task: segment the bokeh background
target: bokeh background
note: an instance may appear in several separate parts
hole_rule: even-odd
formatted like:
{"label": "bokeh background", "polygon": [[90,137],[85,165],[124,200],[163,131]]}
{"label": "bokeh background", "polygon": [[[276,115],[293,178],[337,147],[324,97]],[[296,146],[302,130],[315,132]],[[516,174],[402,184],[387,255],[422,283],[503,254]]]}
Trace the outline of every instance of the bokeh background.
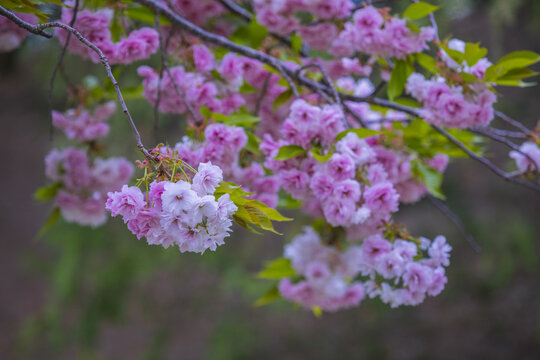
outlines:
{"label": "bokeh background", "polygon": [[[52,147],[65,145],[58,133],[50,142],[47,94],[49,78],[60,46],[54,42],[30,37],[19,51],[0,55],[0,153],[2,157],[0,217],[0,359],[381,359],[540,359],[540,275],[539,270],[540,194],[509,184],[470,160],[452,162],[443,186],[448,206],[458,214],[483,250],[477,254],[452,223],[427,200],[401,209],[399,217],[413,233],[430,237],[444,233],[454,248],[446,291],[417,307],[391,309],[377,301],[365,300],[359,308],[317,317],[284,301],[257,308],[252,304],[271,284],[254,276],[264,262],[280,256],[284,242],[300,231],[302,214],[290,213],[300,221],[278,227],[285,237],[257,236],[237,228],[225,246],[203,256],[149,246],[131,236],[118,219],[110,220],[105,227],[93,230],[59,222],[40,239],[36,235],[48,216],[51,204],[38,204],[31,194],[45,182],[43,158]],[[540,0],[454,0],[438,2],[444,7],[436,13],[442,33],[488,46],[493,61],[506,52],[524,49],[540,52]],[[540,117],[540,87],[504,90],[497,106],[533,128]],[[118,113],[113,119],[107,150],[110,155],[136,157],[133,139],[124,118]],[[152,109],[144,99],[131,99],[128,104],[148,144],[152,143]],[[103,69],[67,55],[64,71],[77,82],[91,73],[102,80]],[[183,125],[179,118],[162,116],[158,141],[174,143],[181,138]],[[58,77],[52,102],[55,109],[65,109],[64,83]],[[499,158],[501,166],[512,169],[505,147],[490,146],[487,154]],[[122,88],[137,85],[136,65],[119,74]],[[394,1],[398,8],[407,5],[402,1]]]}

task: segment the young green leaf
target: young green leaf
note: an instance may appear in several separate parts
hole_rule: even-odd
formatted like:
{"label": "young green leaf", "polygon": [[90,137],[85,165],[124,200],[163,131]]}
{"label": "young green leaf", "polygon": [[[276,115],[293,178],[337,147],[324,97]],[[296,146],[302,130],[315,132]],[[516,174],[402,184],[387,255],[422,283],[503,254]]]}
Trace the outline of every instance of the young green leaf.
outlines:
{"label": "young green leaf", "polygon": [[281,147],[280,148],[278,152],[278,153],[274,159],[280,161],[281,161],[287,160],[304,154],[308,151],[307,150],[300,146],[296,145],[286,145]]}
{"label": "young green leaf", "polygon": [[275,260],[267,263],[266,262],[265,268],[257,274],[257,277],[265,279],[280,279],[295,276],[295,271],[291,264],[290,260],[286,258],[279,258]]}
{"label": "young green leaf", "polygon": [[410,74],[410,70],[408,65],[406,61],[402,60],[397,60],[392,71],[390,80],[388,84],[387,90],[388,98],[392,101],[397,97],[403,93],[407,79]]}
{"label": "young green leaf", "polygon": [[336,137],[336,141],[338,141],[345,137],[348,133],[352,133],[356,134],[359,138],[366,138],[382,134],[382,132],[375,130],[364,128],[353,128],[355,129],[350,129],[340,132]]}
{"label": "young green leaf", "polygon": [[408,19],[415,20],[422,18],[437,10],[440,7],[421,1],[419,1],[412,4],[407,8],[403,14],[403,17]]}
{"label": "young green leaf", "polygon": [[254,304],[257,307],[262,306],[274,301],[281,299],[281,296],[278,289],[277,285],[273,285],[264,295],[256,300]]}

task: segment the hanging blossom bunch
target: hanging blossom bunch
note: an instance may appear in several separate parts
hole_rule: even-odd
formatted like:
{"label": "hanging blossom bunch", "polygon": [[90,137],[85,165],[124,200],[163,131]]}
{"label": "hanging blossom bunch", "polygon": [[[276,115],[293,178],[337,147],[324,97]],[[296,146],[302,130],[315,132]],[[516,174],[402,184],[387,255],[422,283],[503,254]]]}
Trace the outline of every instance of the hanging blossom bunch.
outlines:
{"label": "hanging blossom bunch", "polygon": [[87,110],[82,108],[70,109],[64,113],[56,111],[52,111],[52,121],[54,126],[64,132],[68,139],[83,142],[95,140],[99,138],[107,136],[109,129],[109,125],[105,122],[109,117],[113,115],[116,110],[116,104],[113,102],[108,102],[97,107],[91,115]]}
{"label": "hanging blossom bunch", "polygon": [[422,237],[418,244],[412,241],[396,239],[391,242],[378,235],[367,237],[361,246],[351,245],[345,251],[341,251],[324,243],[319,234],[309,227],[302,234],[296,237],[285,248],[284,257],[290,260],[292,268],[301,277],[293,280],[289,278],[282,279],[279,284],[279,290],[283,297],[299,303],[308,308],[319,307],[323,310],[332,311],[358,305],[366,295],[371,298],[380,297],[382,301],[396,307],[403,305],[416,305],[422,302],[427,295],[436,296],[442,291],[447,281],[444,267],[449,265],[449,253],[451,249],[443,236],[439,236],[432,242]]}
{"label": "hanging blossom bunch", "polygon": [[[352,131],[336,142],[332,142],[343,129],[343,115],[339,107],[334,105],[314,106],[303,100],[297,100],[292,104],[290,114],[283,124],[281,131],[282,139],[276,141],[269,135],[265,136],[260,148],[267,157],[264,165],[279,175],[283,187],[293,198],[303,201],[305,211],[315,216],[323,216],[330,225],[350,228],[350,234],[369,234],[379,228],[382,223],[390,218],[390,214],[398,210],[400,196],[407,202],[414,202],[427,192],[426,187],[413,176],[410,163],[412,157],[384,147],[376,137],[361,139]],[[296,145],[308,150],[301,155],[284,160],[279,157],[279,152],[282,146]],[[447,165],[448,157],[442,154],[430,159],[426,159],[427,164],[442,172]],[[328,158],[321,162],[316,159],[317,152]]]}
{"label": "hanging blossom bunch", "polygon": [[[110,27],[114,12],[110,9],[103,9],[95,12],[86,9],[78,11],[76,20],[73,26],[88,40],[98,47],[103,53],[111,64],[128,64],[140,60],[146,59],[156,52],[159,47],[159,35],[157,31],[149,27],[145,27],[129,32],[128,36],[124,36],[118,41],[113,43]],[[68,45],[68,50],[73,53],[92,60],[95,64],[101,61],[97,53],[80,42],[73,39],[71,39]],[[62,7],[61,21],[66,24],[70,24],[73,14],[73,7]],[[57,29],[57,36],[63,46],[66,43],[68,34],[67,30],[61,29]],[[67,4],[73,6],[74,2]]]}
{"label": "hanging blossom bunch", "polygon": [[[138,238],[145,237],[150,245],[160,245],[166,248],[172,245],[177,245],[181,252],[192,252],[203,253],[208,249],[214,251],[220,245],[224,245],[224,238],[228,236],[232,225],[231,218],[238,208],[230,199],[229,194],[225,194],[216,199],[214,195],[216,188],[223,180],[222,172],[220,168],[209,163],[200,163],[197,171],[191,179],[183,170],[183,179],[175,182],[166,180],[161,181],[155,180],[150,184],[149,189],[145,194],[137,187],[124,185],[120,191],[108,193],[106,209],[110,211],[112,216],[121,215],[129,230]],[[188,170],[194,171],[191,167],[187,166]]]}
{"label": "hanging blossom bunch", "polygon": [[57,111],[53,111],[53,125],[63,131],[68,138],[78,141],[80,145],[89,144],[87,149],[80,147],[69,147],[62,150],[54,149],[45,157],[45,171],[47,178],[53,183],[45,189],[50,189],[55,205],[60,211],[64,219],[69,222],[96,227],[105,223],[107,219],[104,207],[107,192],[119,189],[130,180],[135,169],[124,157],[102,158],[93,156],[97,148],[91,143],[100,138],[106,136],[108,132],[108,126],[103,122],[114,113],[115,103],[106,103],[96,108],[92,114],[84,108],[70,109],[63,114]]}
{"label": "hanging blossom bunch", "polygon": [[333,42],[330,52],[343,56],[352,56],[356,51],[370,54],[381,57],[391,57],[399,59],[403,59],[410,54],[421,52],[428,49],[427,42],[434,40],[435,36],[435,30],[431,27],[424,27],[416,31],[408,26],[407,21],[394,16],[390,16],[383,11],[372,6],[368,6],[354,12],[351,22],[347,22],[344,29]]}
{"label": "hanging blossom bunch", "polygon": [[[92,111],[87,105],[53,114],[53,125],[82,146],[53,151],[46,157],[46,171],[55,205],[67,221],[96,226],[105,222],[105,209],[122,220],[131,233],[152,245],[177,246],[183,252],[215,251],[231,233],[233,222],[251,231],[274,231],[273,221],[287,221],[275,207],[299,208],[314,221],[285,247],[284,256],[268,264],[259,275],[274,281],[269,298],[282,297],[307,308],[331,311],[358,306],[365,298],[377,298],[393,307],[420,304],[426,297],[438,295],[444,287],[451,248],[442,235],[431,240],[411,234],[393,219],[402,204],[415,203],[427,195],[443,199],[441,180],[450,159],[469,155],[494,170],[498,167],[482,155],[478,137],[492,138],[510,147],[518,172],[494,171],[511,181],[537,188],[540,162],[538,130],[527,130],[510,119],[505,122],[521,131],[494,126],[497,85],[524,86],[522,80],[535,74],[527,67],[540,61],[540,55],[530,52],[515,52],[492,64],[481,45],[457,40],[439,40],[435,25],[421,27],[419,20],[437,10],[437,6],[415,0],[401,15],[391,9],[344,0],[257,0],[250,2],[175,0],[135,0],[128,4],[80,2],[73,26],[106,55],[114,77],[120,68],[137,74],[142,85],[140,93],[157,112],[180,115],[186,123],[186,135],[177,134],[178,143],[145,149],[130,113],[123,107],[144,157],[137,165],[143,174],[134,186],[129,186],[133,168],[124,158],[101,158],[99,140],[109,133],[108,117],[114,112],[113,104],[103,102],[110,91],[89,92],[81,104],[103,103]],[[25,35],[0,16],[0,49],[11,49],[19,45]],[[67,51],[97,63],[100,57],[71,35]],[[62,8],[60,21],[68,25],[74,17],[74,1]],[[121,66],[148,59],[159,50],[161,64],[146,62],[135,69]],[[61,44],[67,43],[67,30],[57,29],[55,33]]]}
{"label": "hanging blossom bunch", "polygon": [[[28,32],[15,24],[5,17],[0,17],[0,53],[12,51],[20,46],[25,38],[28,36]],[[36,24],[37,20],[36,16],[30,14],[20,13],[16,13],[21,19],[32,24]]]}
{"label": "hanging blossom bunch", "polygon": [[[447,76],[437,76],[428,80],[421,74],[415,73],[411,74],[407,81],[406,88],[407,92],[424,105],[420,115],[429,123],[454,128],[478,127],[487,126],[494,118],[493,106],[497,99],[495,95],[483,81],[485,77],[487,68],[492,64],[485,58],[480,58],[470,66],[464,61],[460,65],[443,50],[441,52],[442,66],[450,70]],[[448,44],[448,48],[461,54],[465,53],[465,42],[453,38]],[[452,85],[456,72],[471,75],[468,82],[462,80]]]}
{"label": "hanging blossom bunch", "polygon": [[[259,101],[259,113],[263,119],[263,123],[270,125],[281,122],[283,117],[271,110],[274,101],[286,88],[277,84],[279,76],[271,73],[263,68],[260,62],[230,53],[226,54],[222,59],[218,60],[209,48],[200,44],[193,44],[184,58],[191,69],[181,66],[172,67],[159,79],[159,72],[147,66],[138,67],[138,74],[143,78],[144,94],[148,101],[164,113],[170,113],[183,114],[188,112],[189,106],[200,117],[199,109],[204,106],[213,112],[229,115],[243,106],[253,110]],[[256,98],[260,94],[241,93],[240,90],[246,84],[252,91],[266,89],[263,99]]]}

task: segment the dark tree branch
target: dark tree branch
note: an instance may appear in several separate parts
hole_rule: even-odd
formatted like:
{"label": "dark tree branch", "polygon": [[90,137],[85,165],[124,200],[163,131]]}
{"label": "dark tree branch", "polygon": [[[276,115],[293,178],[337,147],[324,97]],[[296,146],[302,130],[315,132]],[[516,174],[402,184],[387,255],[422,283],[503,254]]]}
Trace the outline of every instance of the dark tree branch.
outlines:
{"label": "dark tree branch", "polygon": [[83,44],[97,53],[103,66],[105,67],[107,76],[112,83],[123,111],[127,118],[133,131],[138,149],[143,153],[146,158],[156,162],[156,160],[143,145],[140,134],[126,105],[117,81],[114,76],[110,65],[107,59],[101,50],[95,45],[84,37],[80,32],[68,25],[58,22],[51,22],[35,25],[30,24],[24,21],[11,12],[0,6],[0,14],[14,22],[14,23],[30,32],[50,39],[53,36],[43,31],[52,28],[61,28],[71,33]]}
{"label": "dark tree branch", "polygon": [[449,218],[452,223],[456,226],[462,235],[465,239],[470,245],[476,253],[480,253],[481,249],[480,245],[476,242],[474,238],[467,230],[465,226],[459,216],[452,211],[445,203],[438,199],[432,196],[428,196],[429,199],[436,208],[447,217]]}

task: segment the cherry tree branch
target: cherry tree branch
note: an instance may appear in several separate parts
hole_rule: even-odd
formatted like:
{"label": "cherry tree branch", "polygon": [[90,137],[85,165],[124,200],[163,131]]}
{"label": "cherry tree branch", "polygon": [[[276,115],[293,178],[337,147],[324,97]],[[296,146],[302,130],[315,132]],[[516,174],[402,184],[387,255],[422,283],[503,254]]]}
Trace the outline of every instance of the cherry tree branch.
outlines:
{"label": "cherry tree branch", "polygon": [[98,47],[84,37],[80,32],[68,25],[58,22],[51,22],[35,25],[33,25],[24,21],[8,10],[1,6],[0,7],[0,14],[6,17],[19,26],[34,34],[42,36],[46,38],[52,38],[51,34],[45,32],[44,30],[52,28],[61,28],[73,34],[79,41],[92,50],[98,55],[102,64],[106,70],[107,76],[112,83],[119,101],[121,105],[123,112],[127,117],[135,137],[136,143],[138,148],[144,155],[148,159],[155,161],[154,157],[149,152],[143,145],[140,134],[126,105],[125,101],[123,97],[118,83],[112,72],[111,67],[106,57]]}
{"label": "cherry tree branch", "polygon": [[[134,1],[148,8],[153,12],[162,15],[172,23],[176,25],[202,40],[227,49],[231,51],[262,62],[272,67],[278,71],[290,85],[295,95],[299,98],[299,94],[292,80],[293,77],[300,85],[305,86],[318,94],[322,91],[330,96],[334,95],[331,88],[325,85],[314,81],[306,77],[294,70],[287,67],[278,59],[268,54],[237,44],[222,36],[211,33],[195,25],[186,19],[164,7],[154,0],[136,0]],[[517,174],[505,172],[496,166],[488,159],[474,153],[458,140],[441,127],[435,125],[431,125],[434,129],[463,151],[471,158],[487,167],[493,172],[507,181],[519,184],[533,190],[540,191],[540,185],[516,177]],[[347,100],[355,102],[365,102],[404,112],[416,117],[420,115],[417,109],[395,103],[385,99],[366,97],[360,97],[348,94],[338,93],[342,102]]]}
{"label": "cherry tree branch", "polygon": [[438,199],[432,196],[427,196],[433,205],[453,223],[458,229],[462,235],[476,253],[480,253],[481,249],[480,245],[476,242],[474,238],[467,230],[465,226],[459,216],[452,211],[445,203]]}
{"label": "cherry tree branch", "polygon": [[[52,98],[55,80],[57,72],[62,66],[63,60],[68,46],[71,38],[71,33],[68,33],[65,43],[60,53],[56,64],[52,72],[49,84],[48,101],[51,112],[51,119],[49,131],[49,136],[52,141],[53,132],[52,111]],[[73,27],[77,17],[79,5],[79,0],[75,0],[72,17],[69,26]]]}

